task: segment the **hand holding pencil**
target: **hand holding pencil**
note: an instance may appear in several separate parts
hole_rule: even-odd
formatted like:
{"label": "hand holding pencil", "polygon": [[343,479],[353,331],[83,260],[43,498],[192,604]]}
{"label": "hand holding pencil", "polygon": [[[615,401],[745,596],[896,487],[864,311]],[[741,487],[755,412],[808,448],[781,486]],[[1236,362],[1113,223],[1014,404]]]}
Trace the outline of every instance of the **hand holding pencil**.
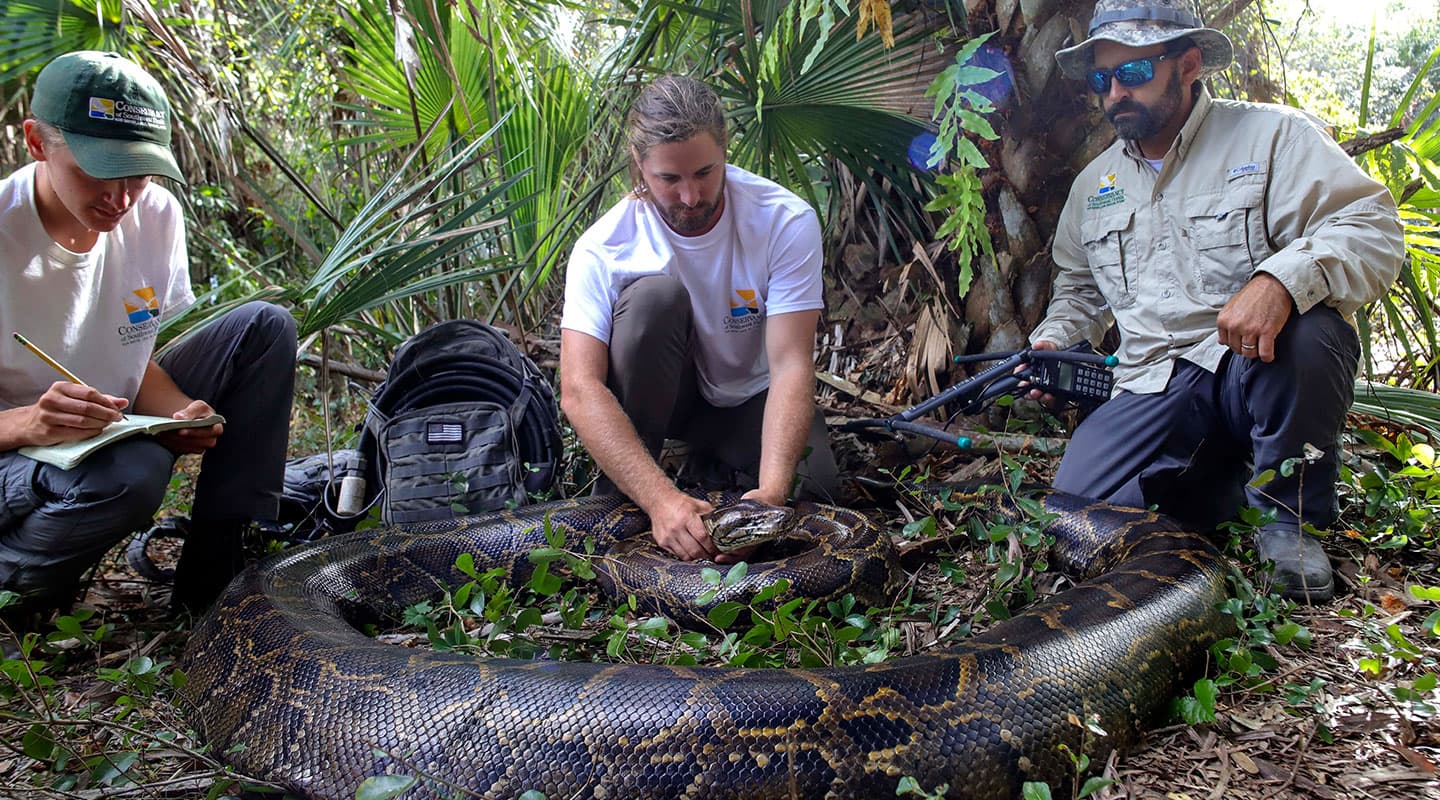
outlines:
{"label": "hand holding pencil", "polygon": [[53,383],[29,409],[25,440],[27,444],[46,445],[69,441],[77,441],[92,437],[111,423],[124,418],[122,411],[129,405],[126,398],[107,395],[90,386],[19,333],[14,331],[13,336],[16,341],[59,373],[66,380]]}

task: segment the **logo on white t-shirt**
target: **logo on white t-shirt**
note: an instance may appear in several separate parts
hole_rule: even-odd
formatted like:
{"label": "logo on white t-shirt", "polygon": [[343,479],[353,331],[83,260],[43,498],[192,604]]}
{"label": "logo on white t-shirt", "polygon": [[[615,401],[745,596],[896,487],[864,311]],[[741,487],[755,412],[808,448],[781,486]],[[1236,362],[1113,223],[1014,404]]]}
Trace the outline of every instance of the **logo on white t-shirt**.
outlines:
{"label": "logo on white t-shirt", "polygon": [[739,297],[739,302],[731,301],[730,317],[741,317],[760,314],[756,300],[756,291],[752,289],[735,290],[735,294]]}
{"label": "logo on white t-shirt", "polygon": [[161,311],[159,299],[153,287],[146,286],[135,290],[130,294],[136,302],[132,303],[129,299],[123,301],[126,317],[129,324],[120,326],[119,333],[122,345],[130,345],[138,342],[152,340],[157,332],[160,325],[159,318]]}
{"label": "logo on white t-shirt", "polygon": [[761,325],[761,315],[757,298],[757,291],[753,289],[735,289],[729,303],[729,315],[724,321],[724,327],[727,332],[737,333],[751,330]]}
{"label": "logo on white t-shirt", "polygon": [[125,309],[129,322],[133,324],[139,324],[159,316],[160,312],[159,300],[153,288],[146,286],[131,292],[139,300],[138,304],[132,305],[129,301],[124,302]]}

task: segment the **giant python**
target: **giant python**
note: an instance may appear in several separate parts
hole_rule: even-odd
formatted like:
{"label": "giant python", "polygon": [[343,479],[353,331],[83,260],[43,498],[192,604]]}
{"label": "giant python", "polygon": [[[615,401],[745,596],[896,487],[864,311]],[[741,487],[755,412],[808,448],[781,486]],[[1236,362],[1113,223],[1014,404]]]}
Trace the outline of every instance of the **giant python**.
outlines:
{"label": "giant python", "polygon": [[[202,738],[239,772],[277,782],[306,798],[349,799],[367,776],[392,773],[426,776],[403,796],[514,798],[531,789],[559,798],[893,798],[899,778],[910,775],[928,790],[947,783],[950,798],[1017,798],[1025,780],[1065,781],[1074,768],[1060,744],[1096,759],[1135,740],[1143,723],[1176,694],[1205,649],[1226,630],[1224,561],[1210,542],[1153,513],[1098,504],[1052,491],[1043,499],[1055,543],[1051,563],[1085,581],[950,649],[867,666],[779,670],[487,659],[382,644],[355,630],[358,623],[388,616],[466,580],[454,567],[458,555],[472,552],[478,570],[505,566],[521,581],[529,571],[525,553],[545,545],[544,522],[593,539],[601,550],[644,532],[649,521],[635,508],[610,499],[563,501],[499,514],[350,534],[280,554],[242,573],[193,632],[181,664],[188,676],[179,699]],[[1000,520],[1017,520],[1014,502],[989,493],[979,497]],[[832,509],[825,516],[842,529],[869,525],[859,514]],[[1079,722],[1093,718],[1108,735],[1087,734]]]}

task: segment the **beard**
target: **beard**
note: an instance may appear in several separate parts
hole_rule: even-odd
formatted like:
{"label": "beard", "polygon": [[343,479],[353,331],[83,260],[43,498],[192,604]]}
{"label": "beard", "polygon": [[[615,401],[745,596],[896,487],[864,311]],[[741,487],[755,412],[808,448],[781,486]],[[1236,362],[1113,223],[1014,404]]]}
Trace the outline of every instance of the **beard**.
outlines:
{"label": "beard", "polygon": [[686,236],[699,234],[713,226],[722,210],[725,185],[725,179],[722,174],[719,190],[713,199],[704,201],[694,206],[688,206],[679,202],[663,205],[658,202],[654,205],[673,232]]}
{"label": "beard", "polygon": [[1162,96],[1150,107],[1129,98],[1120,101],[1104,112],[1121,139],[1141,141],[1148,139],[1166,128],[1178,111],[1182,100],[1182,89],[1179,71],[1174,71],[1167,82]]}

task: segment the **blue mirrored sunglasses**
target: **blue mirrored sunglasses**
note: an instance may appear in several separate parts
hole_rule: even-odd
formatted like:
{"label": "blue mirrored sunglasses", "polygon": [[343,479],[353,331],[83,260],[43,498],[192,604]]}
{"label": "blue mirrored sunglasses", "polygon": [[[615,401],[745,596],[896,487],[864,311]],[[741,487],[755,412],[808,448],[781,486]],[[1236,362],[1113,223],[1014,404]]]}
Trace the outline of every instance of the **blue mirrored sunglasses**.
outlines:
{"label": "blue mirrored sunglasses", "polygon": [[1130,61],[1119,65],[1112,69],[1093,69],[1086,76],[1087,83],[1091,91],[1099,96],[1109,92],[1112,76],[1122,87],[1133,88],[1149,83],[1155,77],[1155,64],[1175,57],[1178,53],[1168,52],[1159,55]]}

